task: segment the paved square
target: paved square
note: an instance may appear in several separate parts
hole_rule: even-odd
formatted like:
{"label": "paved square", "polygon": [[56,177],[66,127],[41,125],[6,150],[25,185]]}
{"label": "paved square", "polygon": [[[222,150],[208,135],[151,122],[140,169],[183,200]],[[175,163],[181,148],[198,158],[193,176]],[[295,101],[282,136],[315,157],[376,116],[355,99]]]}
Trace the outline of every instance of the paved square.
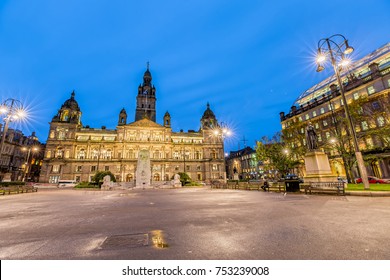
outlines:
{"label": "paved square", "polygon": [[219,190],[205,188],[160,190],[102,191],[59,189],[40,190],[36,193],[0,196],[0,259],[7,259],[390,259],[390,246],[388,239],[390,228],[390,198],[382,197],[346,197],[319,195],[313,195],[269,193],[253,191]]}

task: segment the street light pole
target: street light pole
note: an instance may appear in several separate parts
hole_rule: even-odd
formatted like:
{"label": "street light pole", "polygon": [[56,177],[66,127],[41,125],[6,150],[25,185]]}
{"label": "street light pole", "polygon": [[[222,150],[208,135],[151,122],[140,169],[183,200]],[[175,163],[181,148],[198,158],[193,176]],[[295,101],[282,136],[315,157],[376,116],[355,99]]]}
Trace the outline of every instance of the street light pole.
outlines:
{"label": "street light pole", "polygon": [[20,101],[12,98],[10,98],[6,100],[0,105],[0,114],[6,114],[5,119],[4,117],[5,122],[4,127],[2,132],[2,136],[0,146],[0,160],[1,160],[3,153],[5,138],[8,130],[9,124],[10,121],[24,118],[26,113]]}
{"label": "street light pole", "polygon": [[[353,48],[349,46],[348,41],[343,35],[337,34],[328,38],[322,39],[318,42],[318,50],[317,65],[318,63],[317,73],[325,69],[321,63],[326,61],[326,55],[330,54],[331,63],[333,67],[340,90],[344,106],[345,113],[349,129],[351,133],[353,139],[355,154],[360,175],[362,179],[364,185],[364,189],[370,189],[369,182],[368,183],[367,173],[363,158],[359,147],[355,129],[349,110],[347,101],[345,95],[345,90],[342,83],[340,76],[340,67],[337,63],[337,58],[338,56],[341,66],[346,64],[347,60],[345,58],[344,54],[348,54],[353,52]],[[335,40],[342,38],[343,43],[336,43]]]}

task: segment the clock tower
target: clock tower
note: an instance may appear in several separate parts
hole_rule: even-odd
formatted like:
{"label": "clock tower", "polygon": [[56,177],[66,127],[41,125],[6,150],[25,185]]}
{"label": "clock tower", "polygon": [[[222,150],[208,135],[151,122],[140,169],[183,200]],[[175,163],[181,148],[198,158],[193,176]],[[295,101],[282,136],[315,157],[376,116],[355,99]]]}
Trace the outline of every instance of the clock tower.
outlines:
{"label": "clock tower", "polygon": [[147,69],[144,74],[143,81],[142,85],[139,85],[138,90],[136,109],[135,117],[135,121],[141,120],[145,117],[154,122],[156,122],[156,106],[155,87],[151,83],[152,78],[151,74],[149,70],[149,63],[147,63]]}

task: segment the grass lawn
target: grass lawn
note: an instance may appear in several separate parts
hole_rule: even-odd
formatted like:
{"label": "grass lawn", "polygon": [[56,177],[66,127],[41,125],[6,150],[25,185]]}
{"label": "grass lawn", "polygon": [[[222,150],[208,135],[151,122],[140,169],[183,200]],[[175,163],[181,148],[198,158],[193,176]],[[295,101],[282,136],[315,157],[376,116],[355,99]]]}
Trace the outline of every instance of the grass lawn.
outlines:
{"label": "grass lawn", "polygon": [[[390,191],[390,184],[370,184],[370,190],[366,190],[369,191]],[[363,184],[348,184],[348,186],[346,189],[346,191],[365,191],[364,188]]]}

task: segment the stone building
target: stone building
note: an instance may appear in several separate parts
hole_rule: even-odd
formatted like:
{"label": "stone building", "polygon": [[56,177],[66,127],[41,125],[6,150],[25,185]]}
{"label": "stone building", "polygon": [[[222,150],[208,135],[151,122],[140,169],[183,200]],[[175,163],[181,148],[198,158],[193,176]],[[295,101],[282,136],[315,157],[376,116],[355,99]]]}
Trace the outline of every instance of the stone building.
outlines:
{"label": "stone building", "polygon": [[[368,175],[390,178],[390,43],[387,44],[355,62],[347,69],[342,70],[341,77],[345,90],[345,94],[357,135],[360,149],[364,157]],[[306,146],[305,129],[310,121],[314,125],[317,134],[319,146],[325,148],[329,156],[334,175],[345,176],[346,149],[351,146],[345,121],[344,106],[335,76],[333,75],[309,89],[300,95],[288,113],[280,112],[280,118],[283,132],[291,149]],[[359,176],[356,166],[352,168],[354,178]],[[348,149],[353,151],[353,147]]]}
{"label": "stone building", "polygon": [[40,143],[34,132],[29,136],[24,135],[22,131],[15,129],[9,128],[6,134],[2,152],[0,158],[0,177],[1,181],[36,181],[38,180],[42,162],[44,145]]}
{"label": "stone building", "polygon": [[135,120],[129,123],[127,111],[123,108],[119,113],[118,122],[116,129],[94,128],[83,126],[81,120],[82,112],[75,98],[76,93],[72,92],[70,99],[66,100],[50,123],[50,128],[40,180],[42,182],[56,183],[60,180],[90,181],[97,171],[111,171],[119,182],[135,183],[138,154],[142,150],[147,150],[150,156],[152,184],[171,180],[175,173],[186,172],[195,181],[206,181],[226,178],[223,148],[223,139],[217,135],[216,130],[222,130],[209,104],[200,120],[200,129],[176,132],[172,131],[170,115],[167,111],[163,117],[162,124],[156,123],[156,88],[151,84],[152,76],[148,67],[143,77],[143,82],[138,88],[136,99]]}
{"label": "stone building", "polygon": [[263,173],[262,163],[257,160],[256,151],[250,147],[246,147],[237,151],[231,151],[226,158],[227,174],[228,179],[233,180],[236,173],[236,179],[243,180],[253,180],[260,179],[264,172]]}

